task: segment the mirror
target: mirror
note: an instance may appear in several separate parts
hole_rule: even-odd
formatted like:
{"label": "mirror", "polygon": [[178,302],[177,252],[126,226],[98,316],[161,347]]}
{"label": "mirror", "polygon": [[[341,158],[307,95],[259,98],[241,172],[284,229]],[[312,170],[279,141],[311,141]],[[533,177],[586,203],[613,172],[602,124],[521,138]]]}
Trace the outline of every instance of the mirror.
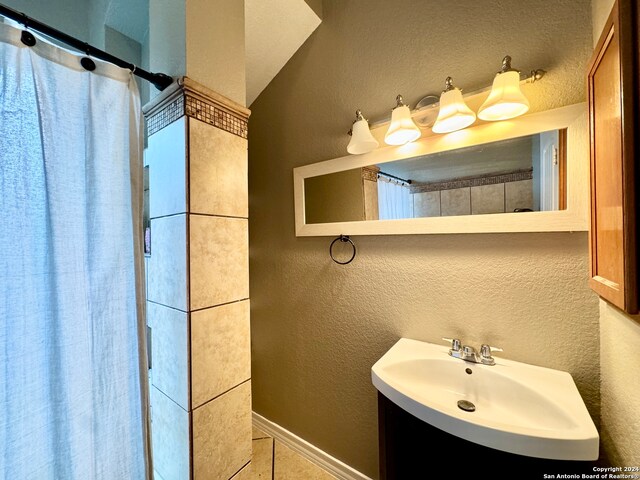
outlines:
{"label": "mirror", "polygon": [[354,221],[403,219],[427,217],[490,214],[516,212],[550,211],[564,209],[566,204],[566,129],[545,132],[406,159],[362,167],[305,179],[305,217],[308,224]]}
{"label": "mirror", "polygon": [[580,231],[588,229],[588,181],[589,161],[586,104],[577,104],[558,109],[526,115],[509,121],[487,123],[445,135],[429,134],[416,142],[397,147],[383,147],[362,155],[346,156],[293,169],[297,236],[307,235],[512,232],[555,231]]}

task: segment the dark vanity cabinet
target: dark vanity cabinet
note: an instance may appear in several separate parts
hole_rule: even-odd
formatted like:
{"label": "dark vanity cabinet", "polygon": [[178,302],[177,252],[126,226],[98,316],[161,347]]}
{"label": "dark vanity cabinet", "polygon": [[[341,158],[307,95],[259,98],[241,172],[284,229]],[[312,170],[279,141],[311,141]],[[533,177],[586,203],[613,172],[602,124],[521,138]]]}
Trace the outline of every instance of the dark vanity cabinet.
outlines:
{"label": "dark vanity cabinet", "polygon": [[603,30],[589,67],[587,76],[590,125],[591,197],[590,253],[591,273],[590,285],[601,297],[630,314],[638,313],[638,225],[637,210],[639,198],[638,192],[640,168],[640,50],[639,39],[640,29],[638,0],[617,0]]}
{"label": "dark vanity cabinet", "polygon": [[426,423],[402,409],[382,394],[378,393],[379,460],[380,464],[380,480],[413,480],[458,479],[466,478],[475,479],[508,480],[541,480],[545,478],[561,478],[558,474],[568,475],[564,478],[592,478],[596,462],[550,460],[519,455],[498,450],[474,443],[450,434]]}

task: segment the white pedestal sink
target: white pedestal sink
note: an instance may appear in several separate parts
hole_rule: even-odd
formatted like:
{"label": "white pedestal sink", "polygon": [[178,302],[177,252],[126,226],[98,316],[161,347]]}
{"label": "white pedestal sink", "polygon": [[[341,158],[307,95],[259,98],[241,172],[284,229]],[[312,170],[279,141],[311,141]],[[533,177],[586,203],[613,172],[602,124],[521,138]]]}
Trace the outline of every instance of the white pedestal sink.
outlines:
{"label": "white pedestal sink", "polygon": [[[534,457],[559,460],[594,460],[598,458],[599,446],[599,435],[570,374],[564,372],[496,358],[496,365],[490,366],[467,362],[448,356],[448,347],[402,338],[372,368],[372,382],[379,392],[405,411],[433,426],[458,437],[482,445],[507,452]],[[457,405],[461,399],[471,403],[476,409],[472,412],[463,410]]]}

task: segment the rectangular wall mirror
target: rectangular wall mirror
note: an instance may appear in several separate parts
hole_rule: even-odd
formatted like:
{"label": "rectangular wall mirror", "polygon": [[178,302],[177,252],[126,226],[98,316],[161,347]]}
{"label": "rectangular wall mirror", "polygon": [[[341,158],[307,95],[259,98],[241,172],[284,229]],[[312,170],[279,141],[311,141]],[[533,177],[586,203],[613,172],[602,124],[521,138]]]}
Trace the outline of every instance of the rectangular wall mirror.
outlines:
{"label": "rectangular wall mirror", "polygon": [[307,178],[304,185],[305,219],[310,224],[355,221],[405,219],[412,218],[561,210],[566,208],[566,129],[545,132],[422,156]]}
{"label": "rectangular wall mirror", "polygon": [[483,125],[446,135],[427,137],[406,146],[379,148],[368,154],[344,157],[294,169],[297,235],[378,234],[411,233],[475,233],[482,232],[587,230],[586,210],[588,181],[588,153],[585,106],[580,104],[522,117],[509,121]]}

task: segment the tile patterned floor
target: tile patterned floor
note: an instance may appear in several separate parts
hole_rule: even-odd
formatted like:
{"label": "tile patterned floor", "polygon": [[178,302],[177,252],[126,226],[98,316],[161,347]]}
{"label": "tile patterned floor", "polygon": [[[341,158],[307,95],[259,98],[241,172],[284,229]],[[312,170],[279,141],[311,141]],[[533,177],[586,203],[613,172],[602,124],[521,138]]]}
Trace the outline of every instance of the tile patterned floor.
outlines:
{"label": "tile patterned floor", "polygon": [[253,455],[251,463],[235,476],[233,480],[335,480],[335,477],[268,435],[254,427],[253,432]]}
{"label": "tile patterned floor", "polygon": [[[253,427],[252,447],[253,453],[251,462],[233,477],[232,480],[337,480],[335,477],[259,429]],[[158,473],[154,471],[154,480],[164,480]]]}

